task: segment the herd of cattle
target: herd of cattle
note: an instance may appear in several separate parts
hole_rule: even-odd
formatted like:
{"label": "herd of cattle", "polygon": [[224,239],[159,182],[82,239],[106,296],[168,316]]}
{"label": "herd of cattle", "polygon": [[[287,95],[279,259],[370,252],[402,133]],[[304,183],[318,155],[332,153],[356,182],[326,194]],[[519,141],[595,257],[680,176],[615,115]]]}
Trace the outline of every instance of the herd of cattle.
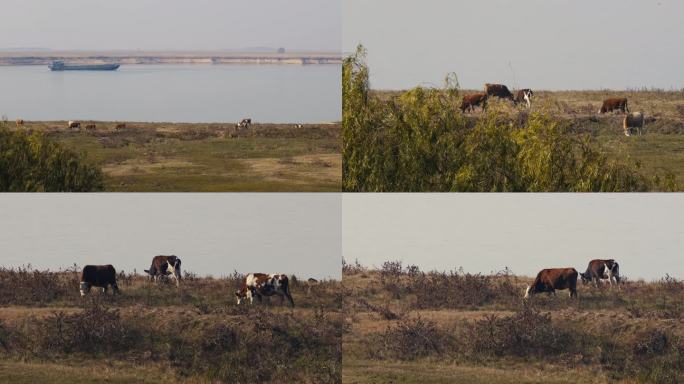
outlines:
{"label": "herd of cattle", "polygon": [[[462,113],[470,112],[474,112],[476,107],[480,107],[484,112],[487,107],[487,102],[490,97],[495,97],[506,100],[510,100],[515,107],[519,104],[525,104],[529,109],[531,106],[531,102],[534,92],[530,89],[521,89],[512,94],[507,86],[502,84],[495,84],[485,83],[483,92],[467,95],[463,97],[460,107]],[[627,103],[627,98],[610,98],[603,101],[601,108],[598,110],[598,114],[603,114],[613,112],[621,112],[625,114],[623,121],[623,131],[626,136],[631,136],[635,131],[641,136],[645,121],[643,112],[630,112]]]}
{"label": "herd of cattle", "polygon": [[[252,304],[255,297],[261,303],[263,296],[280,296],[281,306],[286,298],[294,308],[294,301],[290,293],[288,276],[281,274],[249,273],[243,278],[240,288],[235,293],[238,305],[247,300]],[[120,292],[117,283],[117,274],[115,268],[111,265],[85,265],[82,270],[80,277],[80,295],[84,296],[89,293],[92,287],[100,288],[105,294],[110,286],[114,294]],[[145,271],[154,282],[158,282],[163,278],[173,278],[178,287],[181,283],[181,259],[174,255],[167,256],[161,255],[153,258],[150,268]],[[309,279],[309,283],[315,283],[316,279]]]}
{"label": "herd of cattle", "polygon": [[613,259],[595,259],[590,261],[585,273],[578,273],[575,268],[560,268],[544,269],[539,272],[531,285],[526,288],[524,299],[528,299],[534,294],[546,292],[555,295],[555,290],[561,290],[568,289],[570,297],[577,297],[577,282],[580,277],[583,283],[593,283],[597,286],[603,280],[608,280],[609,283],[619,285],[620,281],[619,264]]}

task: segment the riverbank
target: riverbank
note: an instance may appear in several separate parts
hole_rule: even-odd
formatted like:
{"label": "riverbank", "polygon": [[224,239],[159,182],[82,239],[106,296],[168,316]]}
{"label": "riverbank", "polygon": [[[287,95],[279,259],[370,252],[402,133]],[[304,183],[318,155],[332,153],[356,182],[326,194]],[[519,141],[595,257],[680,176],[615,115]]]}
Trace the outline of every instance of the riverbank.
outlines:
{"label": "riverbank", "polygon": [[[84,153],[88,159],[101,167],[105,175],[105,191],[137,192],[158,191],[178,192],[225,191],[341,191],[341,163],[340,140],[341,125],[337,123],[305,124],[299,126],[291,124],[253,124],[250,128],[237,130],[234,123],[165,123],[81,121],[81,130],[68,129],[66,121],[27,121],[19,128],[13,123],[6,123],[12,129],[27,129],[41,132],[72,150]],[[118,124],[126,124],[124,129],[115,129]],[[89,125],[95,125],[94,129],[84,129]]]}
{"label": "riverbank", "polygon": [[165,64],[295,64],[299,65],[310,64],[342,64],[342,58],[340,53],[328,52],[223,52],[219,51],[185,52],[123,51],[5,51],[0,53],[0,66],[25,65],[46,65],[56,60],[61,60],[73,64],[108,63],[116,63],[124,65]]}

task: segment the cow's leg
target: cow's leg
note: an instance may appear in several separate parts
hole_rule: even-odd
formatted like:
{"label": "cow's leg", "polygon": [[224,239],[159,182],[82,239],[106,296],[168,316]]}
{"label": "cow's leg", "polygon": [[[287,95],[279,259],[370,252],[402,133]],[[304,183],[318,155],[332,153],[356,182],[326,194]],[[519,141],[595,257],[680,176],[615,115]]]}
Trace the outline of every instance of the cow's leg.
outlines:
{"label": "cow's leg", "polygon": [[292,307],[294,307],[294,303],[293,299],[291,295],[288,290],[285,294],[289,301]]}
{"label": "cow's leg", "polygon": [[107,291],[107,285],[105,285],[101,288],[102,290],[102,294],[105,295],[106,295]]}

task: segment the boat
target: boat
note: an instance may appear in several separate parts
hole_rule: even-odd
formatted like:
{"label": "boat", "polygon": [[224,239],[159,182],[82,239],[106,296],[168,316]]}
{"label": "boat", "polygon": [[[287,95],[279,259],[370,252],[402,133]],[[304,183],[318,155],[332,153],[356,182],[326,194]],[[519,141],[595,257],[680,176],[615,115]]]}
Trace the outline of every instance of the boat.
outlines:
{"label": "boat", "polygon": [[109,71],[119,69],[120,65],[118,64],[81,64],[77,65],[71,64],[66,64],[62,61],[53,61],[48,67],[53,71],[76,70],[86,70]]}

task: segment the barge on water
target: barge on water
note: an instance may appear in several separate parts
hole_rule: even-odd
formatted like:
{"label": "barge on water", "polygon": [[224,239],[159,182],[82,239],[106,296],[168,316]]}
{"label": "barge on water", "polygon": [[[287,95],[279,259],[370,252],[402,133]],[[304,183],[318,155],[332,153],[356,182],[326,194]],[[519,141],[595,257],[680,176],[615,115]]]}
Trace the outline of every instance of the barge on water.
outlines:
{"label": "barge on water", "polygon": [[78,70],[108,71],[119,69],[120,65],[118,64],[81,64],[83,65],[66,64],[62,61],[53,61],[48,67],[53,71]]}

